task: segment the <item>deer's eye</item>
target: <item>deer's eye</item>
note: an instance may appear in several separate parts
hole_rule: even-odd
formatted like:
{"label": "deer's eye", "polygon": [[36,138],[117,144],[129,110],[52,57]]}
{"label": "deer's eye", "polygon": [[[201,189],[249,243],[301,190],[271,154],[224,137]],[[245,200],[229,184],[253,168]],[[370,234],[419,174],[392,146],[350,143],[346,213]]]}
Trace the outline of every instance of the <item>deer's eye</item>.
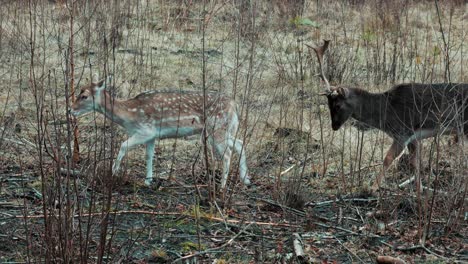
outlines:
{"label": "deer's eye", "polygon": [[80,98],[82,100],[86,100],[87,98],[87,96],[85,95],[81,95]]}

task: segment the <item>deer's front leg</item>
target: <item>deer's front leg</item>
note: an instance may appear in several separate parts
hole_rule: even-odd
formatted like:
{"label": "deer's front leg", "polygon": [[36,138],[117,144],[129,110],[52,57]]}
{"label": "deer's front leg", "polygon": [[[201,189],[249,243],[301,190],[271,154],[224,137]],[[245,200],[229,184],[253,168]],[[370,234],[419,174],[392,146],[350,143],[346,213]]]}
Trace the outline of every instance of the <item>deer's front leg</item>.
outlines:
{"label": "deer's front leg", "polygon": [[117,157],[113,165],[112,171],[114,175],[119,169],[121,164],[121,162],[127,151],[133,148],[138,145],[144,144],[145,142],[149,140],[147,137],[140,135],[137,134],[133,135],[128,139],[124,142],[123,142],[121,146]]}
{"label": "deer's front leg", "polygon": [[146,143],[146,176],[145,183],[147,186],[151,185],[153,178],[153,160],[154,156],[155,140],[152,140]]}
{"label": "deer's front leg", "polygon": [[372,191],[377,191],[380,187],[382,178],[384,178],[386,172],[389,166],[391,165],[395,158],[399,156],[404,149],[405,145],[401,142],[397,140],[394,140],[389,150],[388,150],[383,163],[383,167],[375,182],[374,183],[371,188]]}

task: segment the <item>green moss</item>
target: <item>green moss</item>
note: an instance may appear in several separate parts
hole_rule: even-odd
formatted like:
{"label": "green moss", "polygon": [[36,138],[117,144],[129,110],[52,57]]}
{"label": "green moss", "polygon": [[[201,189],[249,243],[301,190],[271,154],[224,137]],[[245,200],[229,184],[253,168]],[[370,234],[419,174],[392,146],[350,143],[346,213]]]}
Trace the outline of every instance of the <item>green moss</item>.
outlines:
{"label": "green moss", "polygon": [[201,243],[199,248],[199,244],[191,241],[185,241],[187,242],[182,242],[180,245],[182,250],[185,252],[196,250],[202,250],[206,249],[206,246],[202,244]]}

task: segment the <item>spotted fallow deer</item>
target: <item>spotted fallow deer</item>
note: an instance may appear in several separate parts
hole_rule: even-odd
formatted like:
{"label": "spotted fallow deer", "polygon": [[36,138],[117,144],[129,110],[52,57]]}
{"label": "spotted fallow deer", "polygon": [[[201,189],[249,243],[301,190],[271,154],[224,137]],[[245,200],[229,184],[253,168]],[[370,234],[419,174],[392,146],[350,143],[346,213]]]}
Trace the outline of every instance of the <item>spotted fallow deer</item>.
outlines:
{"label": "spotted fallow deer", "polygon": [[386,171],[395,159],[408,147],[410,159],[410,166],[416,169],[418,165],[418,156],[420,145],[420,140],[438,135],[455,133],[459,135],[468,134],[468,84],[447,83],[429,84],[413,83],[397,85],[384,93],[371,93],[362,89],[343,86],[332,87],[324,74],[323,61],[323,55],[329,46],[329,41],[325,40],[322,46],[309,46],[315,53],[319,61],[320,75],[325,84],[325,91],[321,94],[327,96],[333,130],[337,130],[350,118],[357,120],[359,125],[378,129],[384,132],[394,140],[383,161],[383,167],[371,189],[376,192],[380,187]]}
{"label": "spotted fallow deer", "polygon": [[246,186],[250,183],[244,146],[242,141],[236,138],[239,123],[236,103],[225,96],[218,93],[206,93],[206,122],[203,122],[203,93],[195,91],[146,91],[129,100],[122,100],[114,99],[106,88],[110,83],[110,79],[107,80],[102,80],[94,82],[82,88],[75,103],[71,106],[71,114],[78,116],[93,111],[101,113],[125,129],[129,137],[122,145],[112,169],[114,175],[119,169],[121,162],[127,151],[139,145],[146,145],[146,174],[145,185],[151,185],[153,178],[153,162],[155,143],[158,139],[177,138],[200,134],[206,129],[207,138],[217,157],[223,157],[223,173],[221,183],[221,188],[225,188],[230,168],[232,150],[236,151],[240,157],[239,171],[241,179]]}

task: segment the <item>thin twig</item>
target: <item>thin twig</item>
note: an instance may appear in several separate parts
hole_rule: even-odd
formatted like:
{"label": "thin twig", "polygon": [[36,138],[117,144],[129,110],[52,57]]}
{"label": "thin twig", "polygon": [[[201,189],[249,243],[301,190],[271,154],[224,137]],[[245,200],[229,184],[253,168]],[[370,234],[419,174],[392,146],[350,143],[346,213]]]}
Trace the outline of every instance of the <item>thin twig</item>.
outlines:
{"label": "thin twig", "polygon": [[342,243],[342,241],[335,237],[335,238],[341,246],[345,249],[350,253],[362,263],[367,263],[361,259],[357,254],[352,251]]}
{"label": "thin twig", "polygon": [[335,203],[340,202],[373,202],[378,200],[378,198],[350,198],[340,199],[338,198],[334,200],[330,200],[319,202],[310,202],[306,203],[306,206],[321,206]]}
{"label": "thin twig", "polygon": [[332,226],[317,222],[313,222],[311,223],[325,228],[330,228],[346,232],[353,235],[359,236],[363,236],[376,238],[380,238],[380,236],[375,234],[370,233],[366,234],[361,234],[348,229],[343,228],[338,226]]}
{"label": "thin twig", "polygon": [[[117,215],[132,214],[136,214],[155,215],[159,215],[164,216],[168,215],[186,216],[190,216],[190,215],[182,213],[170,212],[155,212],[147,211],[138,210],[134,211],[123,211],[109,212],[109,214]],[[102,212],[97,212],[93,213],[89,213],[81,214],[82,215],[77,214],[73,216],[74,218],[83,217],[102,216]],[[24,218],[29,219],[44,218],[44,215],[26,215],[28,216],[20,215],[16,215],[15,218]],[[56,214],[55,217],[60,217]],[[54,215],[48,215],[49,217]]]}
{"label": "thin twig", "polygon": [[3,140],[8,141],[14,143],[18,145],[25,146],[25,147],[28,146],[32,148],[33,149],[37,148],[35,147],[37,146],[33,143],[23,138],[20,138],[21,141],[16,140],[8,138],[3,138]]}
{"label": "thin twig", "polygon": [[224,220],[223,222],[225,226],[226,229],[229,229],[227,224],[225,220],[225,218],[223,214],[216,201],[214,201],[214,204],[216,208],[218,211],[218,212],[223,220]]}
{"label": "thin twig", "polygon": [[403,251],[401,252],[414,251],[420,249],[424,250],[427,253],[443,259],[445,260],[449,259],[436,253],[428,249],[428,248],[421,244],[408,247],[400,247],[402,246],[395,247],[391,244],[384,241],[381,241],[379,242],[391,248],[395,251]]}

